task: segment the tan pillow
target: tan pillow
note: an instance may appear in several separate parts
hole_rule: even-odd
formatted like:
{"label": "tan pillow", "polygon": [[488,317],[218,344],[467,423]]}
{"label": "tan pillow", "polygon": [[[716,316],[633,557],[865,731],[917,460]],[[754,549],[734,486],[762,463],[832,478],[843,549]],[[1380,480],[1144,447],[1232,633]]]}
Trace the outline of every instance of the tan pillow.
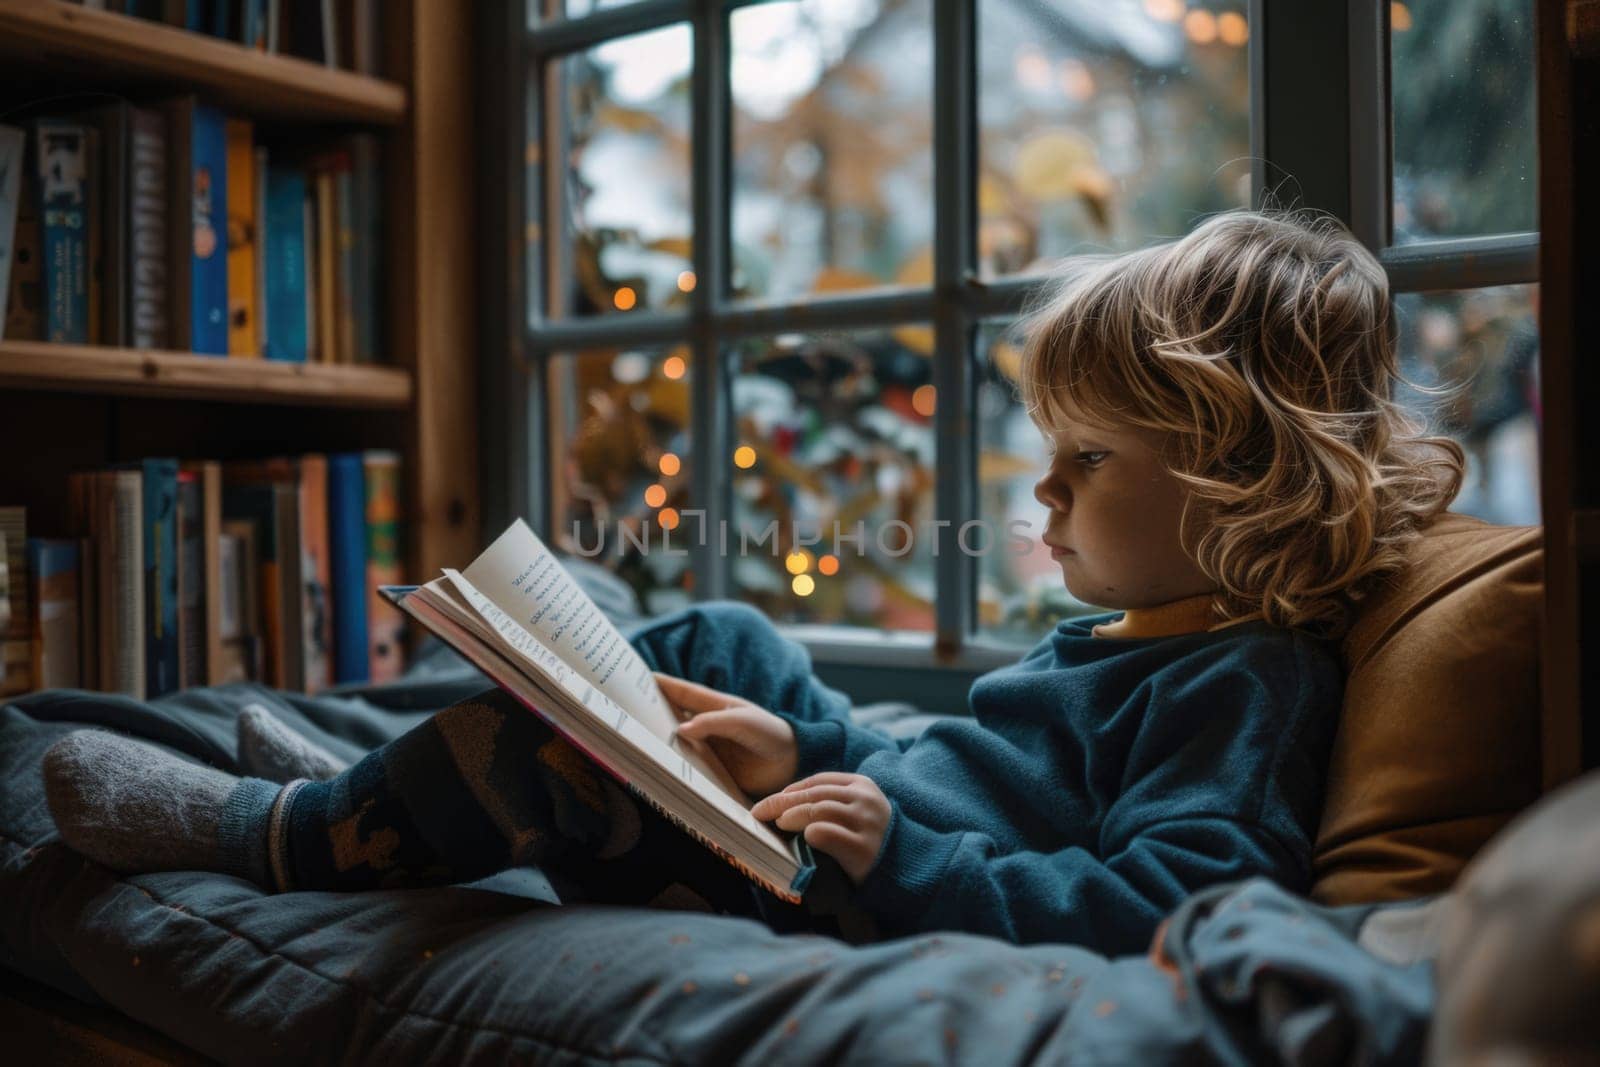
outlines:
{"label": "tan pillow", "polygon": [[1413,547],[1411,565],[1366,601],[1343,646],[1348,675],[1342,715],[1334,744],[1323,817],[1315,847],[1312,897],[1329,904],[1397,900],[1444,891],[1488,838],[1541,795],[1539,651],[1542,604],[1542,530],[1536,527],[1504,527],[1449,513],[1436,521]]}

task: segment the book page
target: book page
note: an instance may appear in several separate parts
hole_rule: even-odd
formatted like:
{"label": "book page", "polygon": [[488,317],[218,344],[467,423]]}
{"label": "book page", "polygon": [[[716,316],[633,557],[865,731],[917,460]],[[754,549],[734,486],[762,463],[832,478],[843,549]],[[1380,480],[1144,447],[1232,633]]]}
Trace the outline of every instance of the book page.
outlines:
{"label": "book page", "polygon": [[458,572],[445,570],[451,593],[461,598],[506,648],[539,671],[555,689],[566,695],[570,706],[583,709],[713,805],[727,817],[770,846],[792,856],[790,849],[769,828],[749,814],[750,801],[719,765],[709,765],[675,738],[664,743],[630,714],[493,603]]}
{"label": "book page", "polygon": [[652,676],[649,667],[527,524],[519,518],[462,573],[467,582],[664,742],[672,742],[677,718]]}

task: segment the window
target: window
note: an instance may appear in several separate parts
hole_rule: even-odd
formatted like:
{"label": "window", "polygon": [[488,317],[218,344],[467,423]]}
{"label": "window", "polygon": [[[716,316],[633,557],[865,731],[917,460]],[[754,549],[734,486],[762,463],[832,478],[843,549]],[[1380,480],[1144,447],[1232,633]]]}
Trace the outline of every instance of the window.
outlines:
{"label": "window", "polygon": [[1421,0],[1308,6],[1281,0],[530,0],[510,74],[527,89],[509,118],[525,163],[527,198],[512,218],[527,228],[523,352],[529,458],[507,475],[528,485],[529,512],[549,540],[618,571],[656,612],[705,596],[747,599],[807,638],[820,661],[888,647],[905,664],[1004,662],[1067,614],[1092,610],[1068,597],[1050,560],[1029,547],[1043,517],[1031,494],[1043,448],[1016,401],[1014,321],[1046,264],[1077,252],[1127,249],[1183,233],[1207,213],[1273,198],[1333,210],[1381,255],[1397,297],[1406,372],[1419,387],[1407,400],[1467,445],[1473,469],[1457,507],[1503,522],[1536,522],[1536,307],[1531,0]]}

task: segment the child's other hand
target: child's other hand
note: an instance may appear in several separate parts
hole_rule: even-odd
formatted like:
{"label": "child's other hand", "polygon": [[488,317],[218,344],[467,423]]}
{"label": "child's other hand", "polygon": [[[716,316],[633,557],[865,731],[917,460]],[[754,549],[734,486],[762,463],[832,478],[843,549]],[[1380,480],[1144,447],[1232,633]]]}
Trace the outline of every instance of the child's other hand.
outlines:
{"label": "child's other hand", "polygon": [[835,858],[853,882],[860,884],[872,867],[881,848],[892,813],[890,803],[876,783],[863,775],[839,772],[822,772],[787,786],[782,791],[760,799],[751,810],[756,819],[775,820],[778,828],[802,832],[808,844]]}
{"label": "child's other hand", "polygon": [[693,682],[654,672],[663,694],[684,719],[677,727],[677,734],[688,741],[706,743],[740,788],[750,795],[763,795],[792,782],[798,769],[798,752],[794,731],[784,719],[747,700]]}

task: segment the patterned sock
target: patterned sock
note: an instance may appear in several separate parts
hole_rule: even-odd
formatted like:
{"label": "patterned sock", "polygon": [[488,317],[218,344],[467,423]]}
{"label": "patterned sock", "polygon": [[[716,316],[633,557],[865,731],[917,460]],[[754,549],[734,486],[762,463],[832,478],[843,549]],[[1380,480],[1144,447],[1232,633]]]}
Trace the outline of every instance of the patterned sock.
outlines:
{"label": "patterned sock", "polygon": [[243,708],[237,719],[238,748],[237,755],[241,771],[248,775],[280,783],[302,778],[317,781],[332,779],[347,768],[348,764],[322,747],[294,732],[261,704],[250,704]]}
{"label": "patterned sock", "polygon": [[272,885],[266,835],[283,790],[276,784],[253,778],[239,779],[215,769],[194,764],[157,747],[101,730],[78,730],[66,736],[44,753],[42,769],[47,803],[64,841],[78,852],[120,873],[174,870],[209,870],[235,875],[265,886]]}

